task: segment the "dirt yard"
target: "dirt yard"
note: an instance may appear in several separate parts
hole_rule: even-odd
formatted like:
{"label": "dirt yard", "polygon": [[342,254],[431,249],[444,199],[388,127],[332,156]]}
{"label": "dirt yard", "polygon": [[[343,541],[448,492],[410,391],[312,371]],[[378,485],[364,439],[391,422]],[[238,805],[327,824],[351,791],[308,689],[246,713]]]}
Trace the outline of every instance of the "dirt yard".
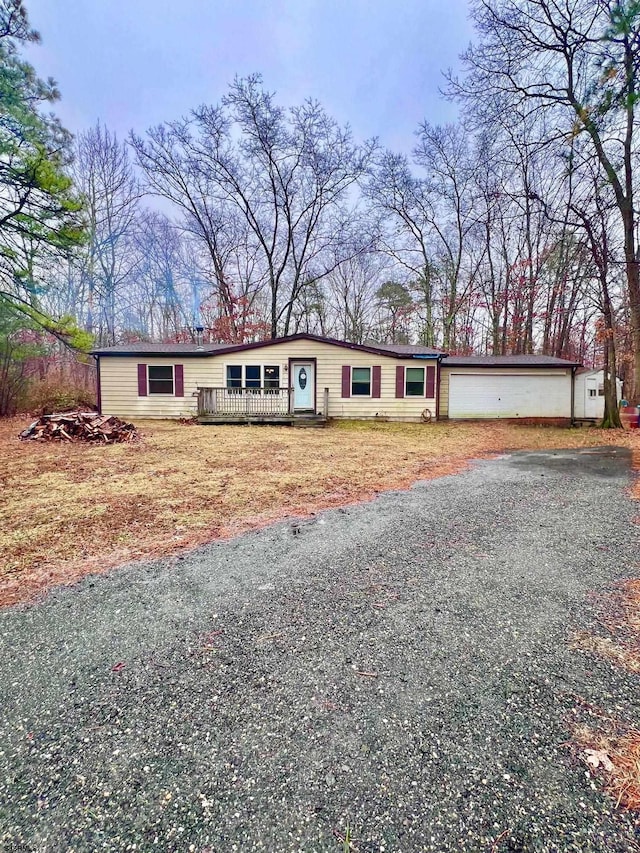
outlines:
{"label": "dirt yard", "polygon": [[381,491],[406,488],[414,482],[457,472],[473,459],[514,449],[572,448],[616,444],[633,448],[636,465],[640,457],[640,436],[629,432],[521,426],[510,424],[406,424],[341,422],[323,430],[252,427],[188,426],[170,422],[141,422],[142,442],[105,447],[19,441],[17,435],[27,422],[14,418],[0,423],[0,553],[0,606],[31,599],[53,585],[72,582],[87,574],[102,571],[136,558],[165,555],[219,538],[226,538],[285,517],[307,516],[325,508],[366,500]]}

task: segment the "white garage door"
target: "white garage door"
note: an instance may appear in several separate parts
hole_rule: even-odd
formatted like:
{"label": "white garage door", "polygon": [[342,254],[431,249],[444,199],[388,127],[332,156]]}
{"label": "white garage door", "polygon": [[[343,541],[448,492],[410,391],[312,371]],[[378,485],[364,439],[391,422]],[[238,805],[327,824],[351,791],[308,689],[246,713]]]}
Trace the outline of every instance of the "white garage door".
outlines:
{"label": "white garage door", "polygon": [[570,377],[560,374],[546,375],[518,374],[459,374],[451,373],[449,383],[449,418],[507,418],[530,417],[570,417],[570,404],[571,382]]}

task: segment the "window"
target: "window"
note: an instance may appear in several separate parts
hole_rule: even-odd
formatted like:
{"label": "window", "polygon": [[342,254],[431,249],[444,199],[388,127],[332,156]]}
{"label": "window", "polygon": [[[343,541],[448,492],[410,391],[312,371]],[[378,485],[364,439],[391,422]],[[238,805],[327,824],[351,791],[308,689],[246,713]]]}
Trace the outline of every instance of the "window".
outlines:
{"label": "window", "polygon": [[276,365],[274,366],[264,366],[264,379],[263,384],[264,388],[269,390],[278,389],[280,386],[280,367]]}
{"label": "window", "polygon": [[588,391],[588,396],[591,398],[593,398],[597,396],[597,393],[595,388],[589,388]]}
{"label": "window", "polygon": [[405,396],[425,396],[425,372],[424,368],[407,367],[405,374]]}
{"label": "window", "polygon": [[245,387],[249,389],[259,389],[261,385],[261,365],[247,365],[245,368]]}
{"label": "window", "polygon": [[173,366],[154,366],[148,365],[148,394],[174,394],[174,379]]}
{"label": "window", "polygon": [[227,388],[242,388],[242,366],[239,365],[235,366],[227,366]]}
{"label": "window", "polygon": [[604,385],[599,385],[598,392],[598,396],[604,396]]}
{"label": "window", "polygon": [[351,396],[371,396],[371,368],[367,367],[353,367],[351,373]]}
{"label": "window", "polygon": [[228,365],[226,369],[226,385],[228,389],[254,389],[257,393],[261,387],[271,391],[280,388],[280,367],[277,365]]}

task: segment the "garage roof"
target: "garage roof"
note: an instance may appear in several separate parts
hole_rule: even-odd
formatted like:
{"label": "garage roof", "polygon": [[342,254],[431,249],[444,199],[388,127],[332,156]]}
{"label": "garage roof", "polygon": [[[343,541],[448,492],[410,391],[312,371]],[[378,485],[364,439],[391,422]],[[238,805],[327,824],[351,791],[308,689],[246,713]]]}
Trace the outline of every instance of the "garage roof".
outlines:
{"label": "garage roof", "polygon": [[528,355],[491,356],[448,356],[443,361],[443,367],[502,367],[551,368],[556,367],[565,369],[579,366],[579,363],[545,355]]}

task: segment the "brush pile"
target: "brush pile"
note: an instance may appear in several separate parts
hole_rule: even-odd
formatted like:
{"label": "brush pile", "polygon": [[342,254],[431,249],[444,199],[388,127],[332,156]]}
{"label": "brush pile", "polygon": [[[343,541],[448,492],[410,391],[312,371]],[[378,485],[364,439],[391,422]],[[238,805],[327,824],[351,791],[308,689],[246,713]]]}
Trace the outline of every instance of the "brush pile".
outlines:
{"label": "brush pile", "polygon": [[136,428],[133,424],[125,422],[114,416],[100,414],[96,412],[86,411],[73,411],[42,416],[19,434],[21,440],[62,441],[74,442],[81,441],[103,443],[118,443],[135,441],[139,436]]}

